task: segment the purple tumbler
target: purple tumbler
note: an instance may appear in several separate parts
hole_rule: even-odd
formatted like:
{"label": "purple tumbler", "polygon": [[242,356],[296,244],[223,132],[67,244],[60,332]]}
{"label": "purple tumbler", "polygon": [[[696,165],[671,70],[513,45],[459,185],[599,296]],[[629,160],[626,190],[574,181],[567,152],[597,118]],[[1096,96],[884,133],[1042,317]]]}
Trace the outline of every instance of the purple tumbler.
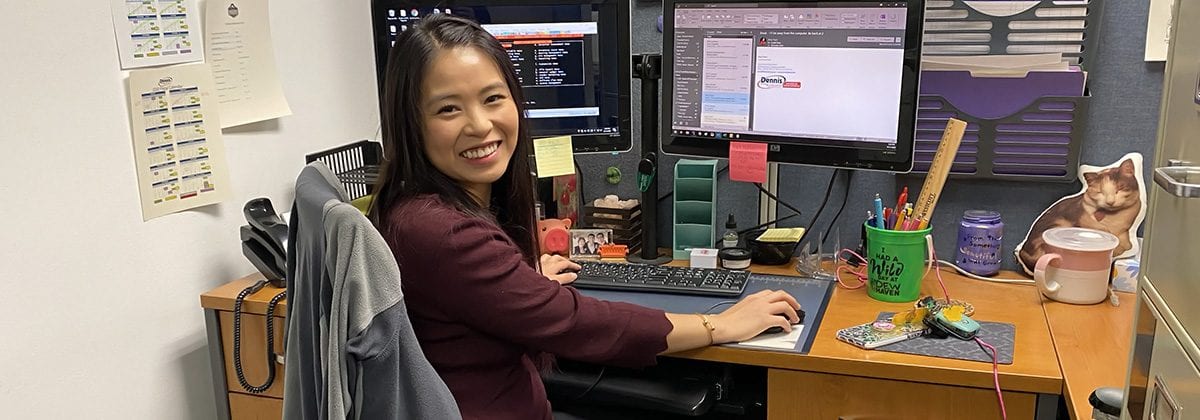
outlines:
{"label": "purple tumbler", "polygon": [[959,226],[955,263],[965,271],[982,276],[989,276],[998,273],[1001,267],[1002,255],[1003,224],[999,213],[994,211],[978,210],[969,210],[964,212]]}

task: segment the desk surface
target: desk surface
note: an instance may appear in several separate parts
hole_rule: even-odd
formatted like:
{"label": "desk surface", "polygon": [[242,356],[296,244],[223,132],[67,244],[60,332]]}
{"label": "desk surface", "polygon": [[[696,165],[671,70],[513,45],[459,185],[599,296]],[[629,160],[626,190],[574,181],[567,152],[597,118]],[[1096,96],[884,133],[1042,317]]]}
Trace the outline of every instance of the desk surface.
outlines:
{"label": "desk surface", "polygon": [[1109,386],[1122,387],[1125,382],[1132,338],[1133,321],[1136,305],[1136,295],[1120,293],[1120,307],[1114,307],[1106,302],[1094,305],[1074,305],[1043,299],[1043,306],[1054,340],[1055,350],[1059,357],[1064,380],[1062,391],[1072,418],[1090,418],[1092,409],[1087,399],[1095,388]]}
{"label": "desk surface", "polygon": [[[838,287],[834,291],[810,353],[804,356],[760,350],[712,347],[680,353],[681,357],[798,370],[984,388],[993,388],[992,365],[985,363],[860,349],[836,339],[836,332],[841,329],[873,320],[878,312],[903,310],[911,307],[912,303],[896,304],[877,301],[867,296],[865,289],[850,290]],[[1013,364],[999,366],[1001,388],[1005,390],[1058,395],[1062,390],[1062,375],[1049,328],[1041,306],[1041,295],[1035,287],[977,281],[943,271],[942,276],[951,297],[972,303],[976,309],[975,319],[1011,323],[1017,327]],[[922,293],[941,297],[942,292],[932,272],[922,285]],[[778,274],[795,274],[791,267],[754,267],[755,272]]]}
{"label": "desk surface", "polygon": [[[850,290],[836,287],[809,355],[801,355],[763,350],[733,348],[717,346],[680,353],[673,356],[777,368],[984,388],[993,387],[992,366],[986,363],[860,349],[836,339],[836,331],[874,319],[877,312],[904,310],[912,305],[879,302],[868,297],[864,289]],[[1014,364],[999,366],[1001,388],[1005,390],[1059,395],[1064,389],[1062,372],[1038,291],[1032,286],[981,282],[944,272],[943,277],[951,297],[971,302],[976,308],[975,319],[1010,323],[1016,326]],[[241,290],[261,277],[256,274],[223,285],[201,296],[202,307],[232,311],[233,298]],[[264,313],[267,301],[279,291],[269,286],[247,298],[243,310],[248,313]],[[790,275],[796,273],[788,266],[756,267],[753,271],[771,274]],[[932,275],[922,285],[922,293],[940,296],[941,290]],[[1123,340],[1129,336],[1127,333],[1113,336]],[[275,313],[287,313],[281,306]]]}

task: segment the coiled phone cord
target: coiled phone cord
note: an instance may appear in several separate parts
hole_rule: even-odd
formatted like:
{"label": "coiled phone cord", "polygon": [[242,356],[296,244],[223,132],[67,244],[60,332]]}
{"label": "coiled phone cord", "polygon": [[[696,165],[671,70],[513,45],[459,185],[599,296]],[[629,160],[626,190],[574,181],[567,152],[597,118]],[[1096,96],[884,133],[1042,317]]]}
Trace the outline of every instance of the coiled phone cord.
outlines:
{"label": "coiled phone cord", "polygon": [[266,323],[266,339],[267,377],[263,384],[258,386],[251,385],[246,378],[243,370],[241,356],[241,323],[242,307],[245,297],[260,290],[267,284],[267,280],[262,280],[242,290],[235,299],[234,309],[233,340],[234,365],[238,381],[245,391],[254,394],[265,392],[273,383],[276,373],[275,369],[276,357],[274,350],[274,312],[280,300],[286,297],[286,290],[282,291],[271,299],[268,304],[265,315]]}

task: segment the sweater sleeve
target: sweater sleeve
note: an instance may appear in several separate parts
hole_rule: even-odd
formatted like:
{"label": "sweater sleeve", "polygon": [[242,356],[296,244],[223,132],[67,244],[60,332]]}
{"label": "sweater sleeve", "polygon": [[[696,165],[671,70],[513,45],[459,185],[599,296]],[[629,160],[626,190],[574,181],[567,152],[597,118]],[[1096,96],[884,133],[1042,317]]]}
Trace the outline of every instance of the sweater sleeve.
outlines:
{"label": "sweater sleeve", "polygon": [[625,303],[604,301],[581,295],[573,288],[563,286],[547,278],[524,261],[520,250],[501,229],[487,221],[462,216],[447,220],[440,218],[411,225],[418,226],[396,242],[401,243],[401,264],[421,278],[407,278],[404,291],[412,299],[426,299],[445,309],[450,316],[475,329],[538,350],[582,361],[634,367],[654,364],[656,355],[666,349],[666,336],[672,328],[663,311]]}

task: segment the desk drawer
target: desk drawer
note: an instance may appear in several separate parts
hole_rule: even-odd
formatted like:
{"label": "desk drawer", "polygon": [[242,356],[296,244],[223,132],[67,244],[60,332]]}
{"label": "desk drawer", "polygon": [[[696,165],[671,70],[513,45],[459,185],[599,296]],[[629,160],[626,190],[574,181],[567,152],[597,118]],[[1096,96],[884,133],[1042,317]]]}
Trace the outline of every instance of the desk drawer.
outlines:
{"label": "desk drawer", "polygon": [[[262,385],[267,377],[265,316],[243,313],[241,323],[241,350],[243,371],[248,382],[255,386]],[[233,340],[233,312],[220,311],[219,314],[227,389],[232,392],[244,392],[238,380],[234,365]],[[275,363],[275,378],[273,384],[261,395],[279,398],[283,397],[284,368],[283,364]],[[284,317],[274,317],[274,345],[276,354],[282,354],[284,346],[283,338],[286,327]]]}
{"label": "desk drawer", "polygon": [[[1001,419],[995,390],[858,377],[776,369],[770,369],[768,373],[768,418],[772,420],[783,419],[840,419],[853,420],[912,419]],[[1036,394],[1005,392],[1004,398],[1010,419],[1031,419],[1035,416]]]}

